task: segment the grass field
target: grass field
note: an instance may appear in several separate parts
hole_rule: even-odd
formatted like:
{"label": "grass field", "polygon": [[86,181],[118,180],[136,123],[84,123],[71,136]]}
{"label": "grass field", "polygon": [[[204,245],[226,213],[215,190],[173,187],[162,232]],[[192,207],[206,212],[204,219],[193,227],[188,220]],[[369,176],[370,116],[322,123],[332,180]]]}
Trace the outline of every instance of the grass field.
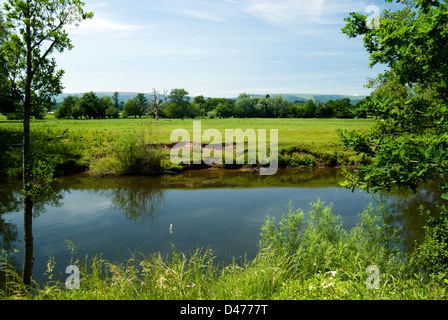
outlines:
{"label": "grass field", "polygon": [[[226,129],[254,129],[256,133],[260,129],[266,129],[268,136],[271,129],[278,129],[280,160],[280,166],[301,167],[348,165],[355,165],[359,160],[351,151],[344,151],[337,134],[336,129],[359,130],[368,130],[373,124],[373,120],[363,119],[350,120],[342,119],[200,119],[203,132],[208,129],[216,129],[220,131],[224,139]],[[194,119],[182,120],[164,119],[158,122],[151,119],[118,119],[96,120],[59,120],[51,118],[44,120],[34,120],[31,126],[33,133],[47,137],[60,136],[65,130],[69,129],[63,137],[58,140],[57,150],[48,152],[62,154],[62,158],[68,159],[89,165],[93,161],[102,157],[116,140],[129,133],[147,132],[147,143],[158,144],[171,144],[170,137],[173,130],[178,129],[185,129],[189,131],[192,138]],[[0,137],[4,142],[3,147],[7,144],[19,144],[21,140],[20,132],[23,124],[19,121],[7,121],[3,116],[0,120]],[[18,154],[9,158],[18,158]]]}
{"label": "grass field", "polygon": [[[214,128],[219,130],[224,134],[224,129],[235,129],[240,128],[244,130],[249,129],[278,129],[280,149],[300,145],[322,149],[335,148],[339,145],[335,129],[343,129],[358,130],[367,129],[373,124],[373,120],[359,119],[354,120],[350,119],[200,119],[203,130]],[[132,130],[147,129],[153,129],[154,138],[163,143],[169,143],[171,131],[179,128],[188,130],[192,132],[194,120],[178,120],[164,119],[158,122],[148,119],[121,119],[99,120],[65,120],[50,119],[46,120],[36,120],[32,122],[32,129],[42,131],[63,131],[67,128],[76,133],[82,132],[87,135],[92,133],[106,135]],[[0,119],[0,128],[15,131],[20,130],[22,125],[21,121],[9,121]]]}

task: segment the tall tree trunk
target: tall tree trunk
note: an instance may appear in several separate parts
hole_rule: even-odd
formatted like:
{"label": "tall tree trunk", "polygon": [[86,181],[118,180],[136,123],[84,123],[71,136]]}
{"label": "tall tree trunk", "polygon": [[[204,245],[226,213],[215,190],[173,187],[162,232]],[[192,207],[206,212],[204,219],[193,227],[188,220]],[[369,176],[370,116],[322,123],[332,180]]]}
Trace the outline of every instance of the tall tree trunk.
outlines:
{"label": "tall tree trunk", "polygon": [[22,278],[25,285],[30,286],[31,282],[33,265],[34,260],[33,255],[33,236],[32,232],[33,214],[33,202],[31,196],[31,157],[30,134],[31,104],[32,65],[31,38],[31,29],[28,24],[26,29],[27,63],[26,78],[25,93],[24,110],[23,131],[23,188],[25,192],[24,195],[24,254],[22,274]]}

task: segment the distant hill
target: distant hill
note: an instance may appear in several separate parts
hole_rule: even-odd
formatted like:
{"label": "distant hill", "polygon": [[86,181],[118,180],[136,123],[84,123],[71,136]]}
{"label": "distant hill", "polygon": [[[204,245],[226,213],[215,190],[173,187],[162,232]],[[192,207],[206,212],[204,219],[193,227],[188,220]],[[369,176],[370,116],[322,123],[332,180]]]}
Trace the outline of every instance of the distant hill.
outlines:
{"label": "distant hill", "polygon": [[[334,94],[332,95],[326,94],[322,95],[312,94],[281,94],[283,98],[284,98],[291,102],[300,101],[307,101],[312,99],[316,101],[319,100],[325,103],[330,100],[337,100],[347,98],[349,98],[354,105],[359,101],[365,98],[367,96],[341,95]],[[120,101],[126,102],[128,100],[137,96],[138,93],[134,92],[119,92]],[[75,96],[82,97],[83,93],[64,93],[56,97],[56,102],[58,103],[62,102],[64,98],[70,95]],[[94,92],[100,98],[104,96],[112,96],[115,92]],[[267,94],[251,94],[252,97],[265,97]],[[272,97],[278,94],[268,94]],[[237,100],[236,96],[233,100]],[[190,98],[193,100],[193,97]]]}

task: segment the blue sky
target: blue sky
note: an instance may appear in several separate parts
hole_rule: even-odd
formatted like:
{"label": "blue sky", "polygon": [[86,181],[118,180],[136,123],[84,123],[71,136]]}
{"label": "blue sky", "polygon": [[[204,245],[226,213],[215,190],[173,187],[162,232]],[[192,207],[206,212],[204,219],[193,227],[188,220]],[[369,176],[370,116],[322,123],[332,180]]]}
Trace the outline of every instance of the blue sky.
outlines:
{"label": "blue sky", "polygon": [[369,69],[368,57],[360,39],[349,39],[340,31],[349,12],[365,13],[368,6],[374,4],[383,10],[385,1],[325,0],[212,0],[130,0],[126,1],[110,0],[85,0],[87,10],[96,12],[94,18],[69,31],[75,49],[56,56],[59,67],[67,71],[63,79],[66,93],[94,91],[149,92],[154,88],[158,90],[183,88],[193,95],[202,95],[210,97],[235,97],[243,92],[264,94],[287,93],[342,94],[367,94],[371,92],[364,88],[368,78],[374,77],[383,70],[379,68]]}

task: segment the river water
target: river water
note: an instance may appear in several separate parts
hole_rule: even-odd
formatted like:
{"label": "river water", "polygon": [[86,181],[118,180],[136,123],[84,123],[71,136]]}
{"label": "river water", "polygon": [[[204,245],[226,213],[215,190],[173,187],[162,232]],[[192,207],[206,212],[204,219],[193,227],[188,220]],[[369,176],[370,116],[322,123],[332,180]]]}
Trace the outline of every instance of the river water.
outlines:
{"label": "river water", "polygon": [[[352,228],[359,220],[358,216],[369,203],[378,201],[380,197],[357,191],[353,192],[339,187],[338,182],[344,177],[339,169],[291,170],[280,170],[275,176],[262,176],[238,170],[207,169],[207,170],[189,171],[179,175],[165,175],[161,177],[138,177],[96,178],[80,174],[64,178],[55,187],[55,196],[36,205],[33,227],[34,241],[34,273],[37,281],[42,280],[50,256],[54,257],[59,270],[65,270],[72,258],[66,239],[74,244],[80,258],[84,258],[86,254],[101,253],[104,260],[115,261],[129,257],[130,252],[156,253],[168,254],[172,244],[184,253],[200,248],[211,248],[218,259],[225,260],[246,258],[251,259],[257,254],[261,227],[269,216],[279,218],[288,212],[288,205],[308,211],[311,203],[320,200],[333,205],[333,212],[341,217],[345,228]],[[19,270],[22,263],[23,216],[20,200],[20,182],[0,182],[0,247],[8,251],[19,250],[12,260]],[[409,246],[422,236],[421,226],[424,218],[415,212],[421,203],[431,208],[436,205],[437,197],[429,186],[416,194],[405,192],[395,193],[389,200],[392,210],[396,211],[396,220],[406,228],[405,245]]]}

